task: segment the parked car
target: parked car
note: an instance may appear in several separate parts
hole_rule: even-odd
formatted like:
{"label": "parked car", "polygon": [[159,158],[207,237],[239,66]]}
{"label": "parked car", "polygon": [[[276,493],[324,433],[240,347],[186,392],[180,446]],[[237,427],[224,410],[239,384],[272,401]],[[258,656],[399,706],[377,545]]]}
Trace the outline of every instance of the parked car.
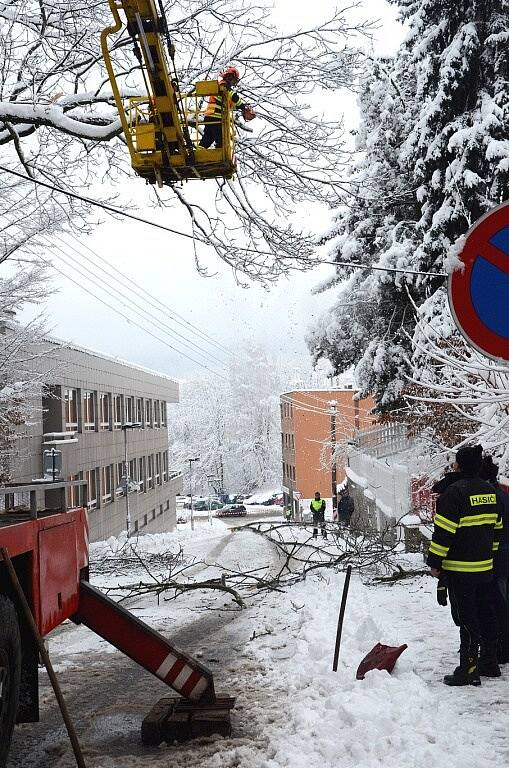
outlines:
{"label": "parked car", "polygon": [[247,515],[247,511],[245,506],[241,504],[227,504],[222,507],[216,511],[215,516],[218,517],[225,517],[230,516],[241,517]]}

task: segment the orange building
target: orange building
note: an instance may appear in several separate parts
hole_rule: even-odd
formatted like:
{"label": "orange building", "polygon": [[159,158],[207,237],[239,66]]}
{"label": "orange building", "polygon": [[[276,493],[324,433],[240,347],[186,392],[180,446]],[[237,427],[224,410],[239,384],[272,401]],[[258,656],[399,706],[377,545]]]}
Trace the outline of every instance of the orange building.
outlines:
{"label": "orange building", "polygon": [[327,502],[328,517],[331,518],[335,503],[336,485],[340,485],[345,480],[346,448],[347,442],[353,437],[355,429],[367,428],[377,420],[371,412],[375,401],[370,397],[359,400],[355,398],[357,392],[351,388],[341,389],[320,389],[291,391],[280,396],[284,504],[292,509],[293,516],[299,519],[301,510],[307,510],[316,490]]}

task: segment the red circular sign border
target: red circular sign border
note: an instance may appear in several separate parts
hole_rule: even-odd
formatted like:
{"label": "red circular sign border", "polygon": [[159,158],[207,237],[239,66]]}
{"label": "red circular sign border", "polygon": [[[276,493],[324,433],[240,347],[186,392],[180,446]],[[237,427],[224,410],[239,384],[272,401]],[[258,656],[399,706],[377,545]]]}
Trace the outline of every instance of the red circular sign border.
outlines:
{"label": "red circular sign border", "polygon": [[482,252],[482,245],[489,240],[497,232],[505,226],[509,226],[509,202],[505,202],[487,213],[472,226],[467,234],[465,245],[458,258],[464,265],[463,269],[458,268],[450,274],[448,283],[449,305],[457,326],[467,342],[483,354],[496,360],[509,360],[509,340],[495,333],[486,326],[477,315],[473,307],[471,296],[471,273],[475,261]]}

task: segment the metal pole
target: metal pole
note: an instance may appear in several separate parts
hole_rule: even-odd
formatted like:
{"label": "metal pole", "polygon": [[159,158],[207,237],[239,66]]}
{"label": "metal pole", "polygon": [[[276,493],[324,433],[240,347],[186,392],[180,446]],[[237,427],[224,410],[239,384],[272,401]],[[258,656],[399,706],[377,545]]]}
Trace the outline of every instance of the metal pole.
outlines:
{"label": "metal pole", "polygon": [[129,502],[128,483],[129,485],[128,464],[127,441],[127,429],[128,428],[124,427],[124,490],[125,498],[126,514],[126,518],[127,538],[129,538],[131,533],[131,522]]}
{"label": "metal pole", "polygon": [[55,448],[51,448],[52,462],[52,480],[55,481],[55,472],[56,456],[56,452]]}
{"label": "metal pole", "polygon": [[[337,482],[336,457],[336,401],[330,401],[331,411],[331,436],[332,452],[331,450],[332,457],[331,472],[332,494],[332,498],[333,518],[335,510],[334,505]],[[337,497],[336,499],[336,505],[337,503]]]}
{"label": "metal pole", "polygon": [[347,568],[340,609],[336,637],[333,665],[333,672],[337,671],[343,623],[349,587],[352,566],[348,564]]}
{"label": "metal pole", "polygon": [[193,499],[193,485],[192,464],[193,460],[189,458],[190,472],[190,510],[191,530],[194,531],[194,520]]}
{"label": "metal pole", "polygon": [[39,653],[44,663],[54,691],[71,743],[78,768],[86,768],[86,766],[74,726],[70,718],[61,689],[53,668],[47,651],[32,614],[31,610],[19,581],[15,570],[6,548],[0,547],[0,554],[6,566],[12,585],[14,591],[27,623],[38,647]]}

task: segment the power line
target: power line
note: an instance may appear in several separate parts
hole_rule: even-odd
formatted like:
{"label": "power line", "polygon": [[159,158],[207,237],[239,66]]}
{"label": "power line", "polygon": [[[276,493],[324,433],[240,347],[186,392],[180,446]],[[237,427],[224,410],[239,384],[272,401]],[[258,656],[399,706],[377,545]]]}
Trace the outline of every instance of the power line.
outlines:
{"label": "power line", "polygon": [[206,369],[217,377],[227,380],[225,376],[213,370],[203,363],[195,359],[183,352],[177,349],[166,341],[162,339],[132,319],[127,315],[104,300],[92,291],[81,284],[51,262],[43,259],[44,264],[45,263],[79,288],[95,298],[95,299],[120,316],[133,326],[137,327],[178,354]]}
{"label": "power line", "polygon": [[[105,284],[111,291],[114,299],[127,308],[136,307],[141,311],[132,310],[135,314],[142,315],[143,319],[148,319],[156,323],[162,331],[173,337],[179,337],[185,342],[210,358],[210,359],[224,367],[224,361],[214,355],[210,352],[179,332],[175,330],[165,322],[161,320],[133,299],[128,293],[127,295],[115,284],[108,280],[108,273],[101,267],[96,267],[107,277],[97,280],[87,272],[85,267],[79,262],[66,250],[64,251],[60,250],[56,255],[62,259],[62,251],[82,276],[105,292],[108,293],[104,287]],[[64,244],[64,248],[70,248],[79,256],[84,256],[81,252],[68,244]],[[127,305],[120,300],[119,296],[127,300]],[[131,288],[127,290],[132,293]]]}
{"label": "power line", "polygon": [[95,200],[50,184],[39,179],[36,179],[0,165],[0,170],[24,180],[46,188],[54,192],[58,192],[69,197],[102,209],[111,213],[131,219],[186,238],[192,240],[197,240],[195,236],[171,228],[159,223],[141,217],[123,210],[104,202]]}
{"label": "power line", "polygon": [[[205,245],[212,246],[205,239],[176,230],[161,224],[130,213],[104,202],[95,200],[61,188],[38,179],[36,179],[0,165],[0,170],[24,180],[44,187],[52,191],[61,193],[71,198],[76,199],[114,214],[119,215],[194,241],[198,240]],[[325,265],[351,267],[360,269],[421,276],[442,277],[447,277],[447,273],[430,272],[370,265],[365,265],[355,262],[333,261],[317,259],[308,261],[309,266],[325,264]],[[260,255],[274,256],[272,252],[239,246],[235,246],[235,250]]]}
{"label": "power line", "polygon": [[[153,320],[161,329],[167,335],[173,336],[178,336],[184,340],[188,345],[193,346],[223,367],[225,363],[214,355],[187,337],[172,328],[167,324],[148,311],[142,306],[120,291],[117,285],[113,285],[104,279],[104,284],[108,286],[113,293],[113,297],[123,306],[129,309],[139,316],[144,320]],[[71,261],[71,266],[84,278],[104,292],[110,295],[102,283],[94,279],[85,268],[83,264],[76,261],[72,255],[67,250],[63,252]],[[69,249],[69,248],[86,262],[88,257],[79,250],[75,248],[57,235],[51,235],[56,238],[63,244],[64,248]],[[125,319],[137,325],[123,314],[110,305],[105,302],[93,292],[89,290],[87,292],[95,298],[100,301]],[[180,349],[171,345],[167,345],[176,352],[199,365],[203,365],[200,361],[196,360],[185,353]],[[46,261],[44,262],[62,275],[81,287],[81,284],[71,279],[67,273],[57,269],[52,262]],[[139,308],[142,312],[137,312],[123,302],[118,299],[118,294]],[[119,273],[114,271],[112,276],[117,280],[122,277]],[[51,243],[48,243],[48,235],[40,235],[41,240],[45,240],[51,247]],[[68,267],[69,263],[62,258],[62,251],[61,250],[57,253]],[[87,249],[93,254],[95,254],[100,262],[100,256],[91,249]],[[99,264],[99,268],[106,274],[109,274]],[[138,325],[141,330],[148,332],[146,328]],[[126,286],[126,290],[132,293],[132,289]],[[162,339],[151,334],[155,338],[162,342]],[[213,371],[217,376],[219,372]],[[22,200],[21,195],[17,199]],[[159,303],[164,307],[166,306],[160,302]],[[77,244],[79,245],[78,241],[74,238]],[[129,281],[136,285],[134,281]],[[222,347],[218,343],[217,346]],[[201,330],[197,329],[198,333]],[[115,270],[111,264],[112,269]],[[213,339],[210,340],[215,343]],[[192,324],[188,324],[193,327]]]}
{"label": "power line", "polygon": [[366,265],[355,262],[333,261],[318,259],[315,263],[336,266],[352,267],[364,270],[370,270],[406,274],[420,276],[443,277],[448,277],[448,273],[430,272],[398,268],[384,267],[370,265]]}
{"label": "power line", "polygon": [[[174,322],[183,327],[188,327],[195,335],[214,346],[226,354],[234,356],[233,352],[197,326],[192,323],[173,309],[168,305],[164,303],[138,283],[126,275],[119,272],[113,264],[86,244],[79,242],[75,236],[71,235],[73,240],[97,258],[101,262],[107,265],[114,271],[116,279],[132,285],[138,293],[141,293],[148,297],[146,301],[158,311],[168,313],[173,316]],[[58,239],[61,242],[72,248],[65,239],[53,233],[50,237]]]}

